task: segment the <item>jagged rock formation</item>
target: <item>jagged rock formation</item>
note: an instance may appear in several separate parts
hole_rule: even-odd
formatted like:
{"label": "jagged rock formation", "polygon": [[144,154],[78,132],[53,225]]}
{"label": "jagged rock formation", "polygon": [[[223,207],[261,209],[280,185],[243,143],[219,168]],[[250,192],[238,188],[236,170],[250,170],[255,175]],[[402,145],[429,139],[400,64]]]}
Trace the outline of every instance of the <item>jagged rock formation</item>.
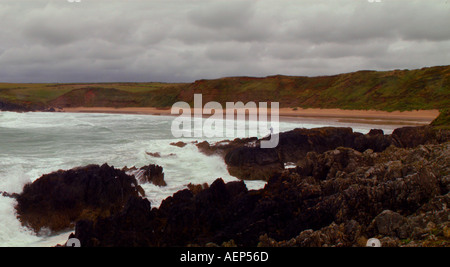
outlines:
{"label": "jagged rock formation", "polygon": [[355,132],[350,128],[340,128],[328,127],[312,129],[297,129],[279,134],[279,145],[272,149],[260,149],[259,144],[260,140],[250,139],[238,139],[231,141],[225,141],[212,145],[205,142],[198,144],[199,150],[210,155],[215,152],[223,156],[228,168],[229,173],[234,176],[241,179],[258,179],[267,180],[275,174],[283,171],[285,163],[291,162],[300,164],[306,156],[308,152],[313,152],[321,153],[341,147],[348,147],[360,152],[363,152],[369,149],[375,152],[380,152],[392,145],[398,147],[415,147],[421,144],[437,144],[450,140],[450,131],[442,130],[437,130],[428,126],[421,127],[406,127],[397,129],[390,135],[385,135],[382,130],[372,130],[367,134],[363,134]]}
{"label": "jagged rock formation", "polygon": [[340,148],[322,153],[311,152],[306,155],[310,160],[295,169],[285,171],[271,178],[265,188],[257,191],[248,191],[243,182],[225,183],[220,179],[194,195],[189,189],[180,191],[165,200],[158,209],[151,209],[150,204],[146,199],[133,197],[120,213],[95,221],[79,221],[74,234],[85,246],[178,246],[216,244],[234,244],[240,246],[362,246],[369,237],[379,237],[384,246],[415,245],[448,245],[448,201],[450,181],[449,143],[435,145],[422,145],[414,149],[391,147],[382,152],[367,151],[362,153],[350,148]]}
{"label": "jagged rock formation", "polygon": [[137,197],[144,194],[143,190],[138,184],[135,178],[126,174],[122,171],[104,164],[103,166],[93,165],[81,167],[66,171],[58,171],[41,177],[32,183],[25,186],[22,193],[16,196],[17,202],[16,210],[19,218],[22,223],[37,231],[44,227],[54,231],[58,231],[66,229],[73,226],[75,222],[81,219],[96,219],[99,217],[106,217],[121,211],[124,205],[130,197]]}
{"label": "jagged rock formation", "polygon": [[158,186],[165,186],[167,185],[164,179],[164,174],[163,169],[160,165],[151,164],[147,166],[144,166],[138,169],[135,167],[130,168],[124,167],[122,170],[126,172],[126,173],[130,175],[134,175],[139,182],[142,183],[151,183]]}
{"label": "jagged rock formation", "polygon": [[[78,238],[83,246],[187,246],[191,245],[282,246],[364,246],[369,238],[378,237],[384,246],[449,246],[450,164],[450,145],[446,131],[429,133],[427,128],[417,127],[417,129],[402,129],[388,136],[375,129],[365,136],[344,128],[330,129],[300,130],[289,132],[276,154],[280,158],[291,160],[301,156],[296,168],[274,172],[263,189],[249,191],[243,182],[231,182],[226,184],[220,178],[209,186],[190,186],[165,199],[158,208],[152,208],[139,186],[135,177],[107,165],[99,166],[94,165],[45,175],[23,189],[23,193],[17,196],[17,210],[20,220],[37,231],[45,226],[53,230],[65,229],[76,222],[73,237]],[[258,163],[258,159],[247,151],[261,151],[243,149],[250,161]],[[270,162],[273,152],[267,151],[261,162]],[[337,141],[339,147],[330,149],[327,145]],[[229,144],[229,151],[242,149]]]}

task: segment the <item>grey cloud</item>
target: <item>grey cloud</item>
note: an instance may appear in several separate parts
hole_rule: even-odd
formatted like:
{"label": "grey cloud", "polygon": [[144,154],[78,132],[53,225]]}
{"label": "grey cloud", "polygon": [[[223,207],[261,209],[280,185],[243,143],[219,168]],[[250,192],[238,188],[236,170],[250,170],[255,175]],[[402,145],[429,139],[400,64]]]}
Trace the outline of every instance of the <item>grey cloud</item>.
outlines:
{"label": "grey cloud", "polygon": [[225,1],[213,1],[203,2],[203,4],[189,12],[189,20],[198,26],[217,30],[227,28],[237,29],[249,22],[254,14],[254,1],[249,1],[229,0]]}
{"label": "grey cloud", "polygon": [[325,75],[367,69],[420,68],[425,66],[444,65],[450,63],[450,16],[450,4],[443,0],[428,1],[410,0],[384,0],[380,3],[370,3],[365,0],[339,0],[335,1],[315,0],[232,0],[154,0],[150,1],[84,0],[77,4],[71,4],[64,0],[50,0],[20,1],[0,0],[0,20],[5,27],[0,27],[0,81],[31,82],[56,81],[61,82],[158,81],[192,81],[198,79],[240,75],[263,76],[276,74],[297,75]]}

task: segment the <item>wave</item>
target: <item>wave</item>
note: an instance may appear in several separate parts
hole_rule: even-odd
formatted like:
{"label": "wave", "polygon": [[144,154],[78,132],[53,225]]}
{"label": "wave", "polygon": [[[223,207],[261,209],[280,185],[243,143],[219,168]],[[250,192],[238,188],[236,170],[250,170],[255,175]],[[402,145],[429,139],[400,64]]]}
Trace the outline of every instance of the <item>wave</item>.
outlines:
{"label": "wave", "polygon": [[[61,169],[66,170],[85,165],[106,163],[119,169],[133,166],[140,167],[155,163],[164,168],[166,187],[159,187],[149,183],[142,185],[153,207],[158,207],[164,199],[176,192],[186,188],[189,183],[196,184],[210,183],[221,177],[225,182],[236,181],[237,178],[230,176],[222,159],[218,156],[207,156],[199,152],[193,141],[220,141],[228,138],[173,138],[170,131],[172,116],[163,116],[111,114],[51,113],[26,113],[0,112],[0,191],[20,193],[25,184],[38,178],[43,175]],[[0,196],[0,246],[46,245],[58,237],[38,236],[21,226],[15,215],[14,200]],[[308,121],[280,122],[280,131],[285,131],[300,127],[309,128],[325,126],[353,126],[355,131],[368,132],[374,125],[348,124],[322,120],[315,122]],[[266,184],[261,181],[245,181],[248,189],[260,189]],[[188,144],[182,148],[170,145],[170,143],[180,141]],[[160,153],[161,157],[153,157],[148,153]],[[382,129],[389,129],[394,126],[387,126]]]}

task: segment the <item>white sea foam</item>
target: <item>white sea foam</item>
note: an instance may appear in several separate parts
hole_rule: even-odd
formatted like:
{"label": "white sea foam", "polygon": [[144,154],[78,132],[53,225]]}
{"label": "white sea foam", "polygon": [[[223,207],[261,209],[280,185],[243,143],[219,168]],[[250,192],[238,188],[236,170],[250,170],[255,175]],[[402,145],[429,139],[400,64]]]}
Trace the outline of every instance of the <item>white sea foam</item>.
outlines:
{"label": "white sea foam", "polygon": [[[158,207],[165,198],[184,188],[190,183],[196,184],[211,183],[217,178],[221,178],[226,182],[238,180],[228,174],[226,166],[219,156],[207,156],[199,152],[196,146],[192,142],[206,140],[201,138],[174,139],[170,131],[171,121],[175,117],[138,115],[62,113],[22,113],[0,112],[0,191],[20,193],[25,184],[34,180],[45,174],[62,169],[67,170],[78,166],[107,163],[117,168],[136,166],[140,167],[151,164],[158,164],[164,168],[166,187],[160,187],[150,184],[142,185],[153,207]],[[48,246],[64,242],[70,233],[63,233],[53,236],[38,236],[20,224],[14,210],[15,200],[0,196],[0,246]],[[294,122],[280,122],[280,132],[298,128],[310,128],[326,126],[338,126],[353,127],[355,131],[366,133],[375,126],[360,124],[346,124],[333,121],[319,121],[306,120]],[[266,184],[261,181],[245,181],[248,189],[260,189]],[[180,140],[188,143],[183,149],[169,144]],[[389,134],[395,126],[381,127]],[[207,140],[212,142],[222,140],[227,138],[212,138]],[[148,154],[157,152],[161,157],[155,157]]]}
{"label": "white sea foam", "polygon": [[28,244],[38,242],[40,238],[35,235],[32,231],[22,226],[16,217],[15,212],[14,205],[16,205],[16,201],[10,198],[0,196],[0,246],[6,247],[7,246],[27,246]]}

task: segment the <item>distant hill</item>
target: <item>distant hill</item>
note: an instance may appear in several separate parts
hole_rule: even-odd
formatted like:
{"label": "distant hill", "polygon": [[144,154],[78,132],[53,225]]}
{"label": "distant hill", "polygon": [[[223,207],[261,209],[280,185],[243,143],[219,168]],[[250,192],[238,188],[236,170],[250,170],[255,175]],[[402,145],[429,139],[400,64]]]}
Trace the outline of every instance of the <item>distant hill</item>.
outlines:
{"label": "distant hill", "polygon": [[250,101],[261,102],[279,102],[281,107],[363,109],[370,109],[390,111],[399,110],[447,109],[450,105],[450,66],[438,66],[413,70],[371,71],[361,71],[336,75],[313,77],[276,75],[262,78],[246,77],[233,77],[208,80],[199,80],[192,83],[110,83],[78,84],[22,84],[0,83],[0,109],[7,109],[40,110],[57,107],[171,107],[174,102],[181,101],[193,103],[193,93],[202,93],[204,103],[213,100],[223,104],[228,101],[234,102],[241,101],[245,103]]}

